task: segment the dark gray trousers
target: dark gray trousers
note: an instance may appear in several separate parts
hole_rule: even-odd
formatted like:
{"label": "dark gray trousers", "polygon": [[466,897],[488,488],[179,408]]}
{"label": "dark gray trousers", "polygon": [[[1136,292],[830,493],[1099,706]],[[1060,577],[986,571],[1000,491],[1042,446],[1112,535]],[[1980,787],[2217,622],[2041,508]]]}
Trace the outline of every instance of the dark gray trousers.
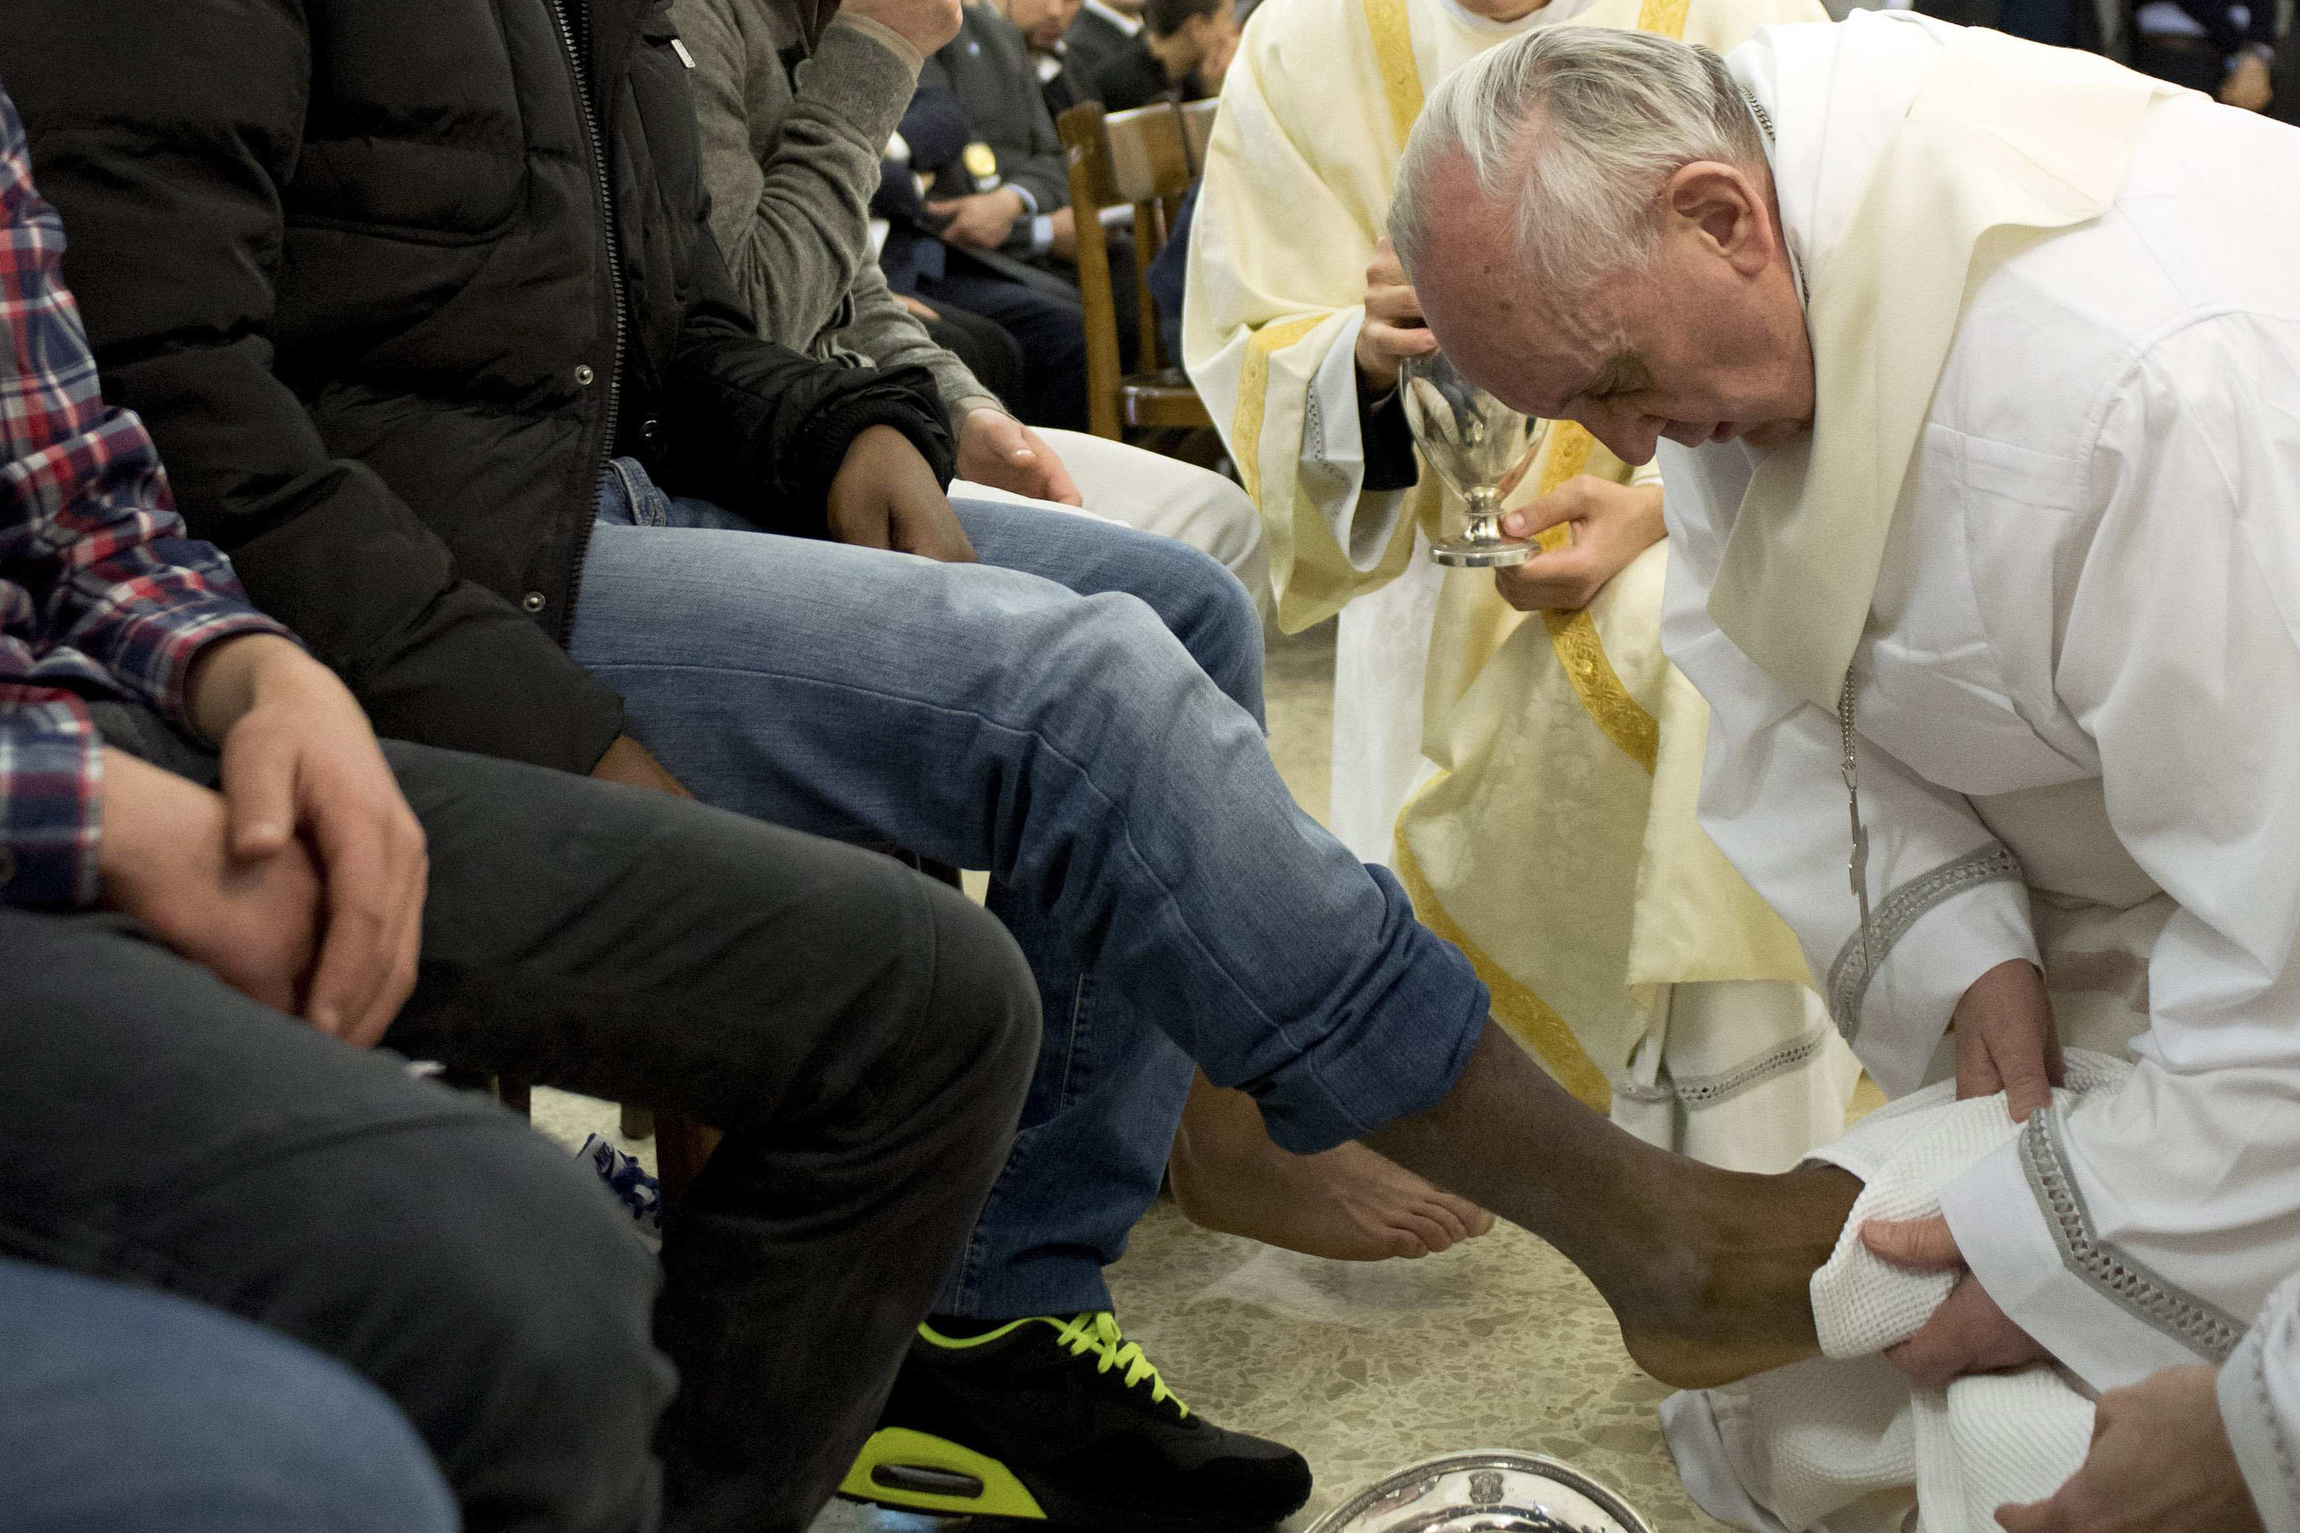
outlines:
{"label": "dark gray trousers", "polygon": [[[1036,1049],[1038,1001],[1027,967],[999,924],[956,894],[885,858],[677,800],[506,762],[389,743],[385,751],[427,833],[432,868],[419,987],[384,1042],[396,1052],[681,1111],[728,1134],[666,1232],[660,1273],[591,1174],[496,1106],[410,1078],[392,1054],[354,1050],[250,1001],[115,918],[0,911],[0,1251],[182,1293],[273,1327],[350,1364],[399,1403],[442,1464],[471,1529],[616,1533],[649,1528],[797,1530],[818,1510],[870,1430],[910,1336],[1004,1159]],[[145,716],[105,708],[108,737],[189,777],[214,766]]]}

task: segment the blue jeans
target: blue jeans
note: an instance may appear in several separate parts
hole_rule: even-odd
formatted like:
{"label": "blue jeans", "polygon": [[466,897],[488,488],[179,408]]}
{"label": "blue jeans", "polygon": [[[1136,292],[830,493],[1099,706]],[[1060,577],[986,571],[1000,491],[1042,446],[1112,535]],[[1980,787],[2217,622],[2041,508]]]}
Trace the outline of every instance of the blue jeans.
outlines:
{"label": "blue jeans", "polygon": [[1107,1308],[1102,1272],[1156,1193],[1195,1061],[1215,1083],[1252,1092],[1279,1144],[1318,1151],[1433,1107],[1452,1087],[1486,1021],[1487,995],[1461,954],[1419,926],[1394,879],[1359,862],[1296,806],[1271,763],[1261,725],[1261,629],[1252,601],[1233,577],[1196,549],[1090,519],[1026,507],[962,501],[957,511],[983,562],[967,566],[764,533],[717,506],[666,496],[626,459],[607,474],[570,643],[575,658],[623,694],[632,732],[705,801],[829,837],[898,844],[935,860],[991,872],[994,907],[1030,958],[1045,1006],[1044,1041],[1015,1150],[937,1304],[940,1312],[995,1318]]}
{"label": "blue jeans", "polygon": [[407,1420],[371,1383],[289,1339],[181,1298],[0,1258],[0,1506],[0,1523],[17,1533],[306,1533],[449,1533],[459,1525],[455,1504],[428,1453]]}

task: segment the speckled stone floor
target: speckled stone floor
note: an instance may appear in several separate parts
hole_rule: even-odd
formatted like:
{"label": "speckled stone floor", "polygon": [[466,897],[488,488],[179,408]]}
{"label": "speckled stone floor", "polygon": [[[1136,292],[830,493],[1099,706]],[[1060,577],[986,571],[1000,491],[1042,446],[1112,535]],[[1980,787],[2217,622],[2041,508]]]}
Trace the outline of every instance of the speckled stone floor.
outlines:
{"label": "speckled stone floor", "polygon": [[[1170,1203],[1160,1202],[1136,1230],[1131,1249],[1111,1275],[1121,1321],[1186,1400],[1212,1420],[1290,1443],[1309,1457],[1318,1481],[1312,1502],[1289,1526],[1300,1530],[1362,1483],[1419,1458],[1468,1447],[1510,1447],[1552,1453],[1615,1485],[1661,1533],[1722,1529],[1685,1498],[1662,1443],[1653,1409],[1667,1391],[1631,1363],[1596,1292],[1550,1247],[1512,1227],[1424,1261],[1353,1264],[1324,1261],[1197,1229]],[[1331,625],[1271,647],[1269,700],[1273,753],[1299,799],[1316,815],[1326,808],[1332,645]],[[537,1124],[571,1143],[614,1126],[612,1109],[585,1099],[538,1092]],[[914,1533],[926,1519],[892,1518],[834,1505],[813,1533]],[[625,1144],[649,1160],[652,1146]]]}

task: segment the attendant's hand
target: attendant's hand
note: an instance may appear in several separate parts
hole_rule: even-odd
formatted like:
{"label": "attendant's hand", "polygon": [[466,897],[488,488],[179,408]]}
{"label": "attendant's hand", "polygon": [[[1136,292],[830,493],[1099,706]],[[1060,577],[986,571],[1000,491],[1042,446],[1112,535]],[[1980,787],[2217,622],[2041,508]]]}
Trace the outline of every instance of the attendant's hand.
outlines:
{"label": "attendant's hand", "polygon": [[1663,494],[1659,486],[1624,486],[1586,474],[1575,478],[1538,500],[1509,513],[1502,521],[1503,530],[1513,537],[1527,538],[1552,526],[1571,524],[1572,542],[1552,552],[1538,552],[1519,566],[1495,569],[1496,589],[1509,604],[1522,611],[1577,610],[1594,600],[1608,582],[1666,532],[1662,516]]}
{"label": "attendant's hand", "polygon": [[104,754],[99,879],[102,904],[137,918],[166,946],[261,1004],[291,1015],[303,1010],[326,914],[320,869],[299,840],[261,859],[242,859],[233,854],[234,813],[224,796],[108,746]]}
{"label": "attendant's hand", "polygon": [[956,467],[960,478],[1017,494],[1077,507],[1083,504],[1081,495],[1058,456],[1036,433],[1002,410],[980,407],[969,411],[961,426]]}
{"label": "attendant's hand", "polygon": [[630,736],[618,736],[610,745],[588,774],[594,779],[689,798],[693,796],[644,746]]}
{"label": "attendant's hand", "polygon": [[1951,1271],[1961,1274],[1949,1295],[1916,1334],[1884,1352],[1887,1359],[1921,1385],[1943,1385],[1964,1374],[2008,1369],[2047,1359],[2050,1354],[2006,1315],[1966,1267],[1945,1216],[1904,1221],[1868,1220],[1861,1229],[1863,1245],[1885,1262],[1918,1271]]}
{"label": "attendant's hand", "polygon": [[[2265,110],[2272,100],[2273,89],[2269,65],[2256,54],[2246,52],[2226,77],[2218,93],[2221,103],[2256,112]],[[2289,45],[2300,46],[2300,39]]]}
{"label": "attendant's hand", "polygon": [[2106,1393],[2098,1400],[2090,1450],[2084,1464],[2052,1497],[2032,1504],[2007,1504],[1996,1509],[1996,1520],[2011,1533],[2262,1533],[2263,1524],[2230,1445],[2218,1401],[2215,1370],[2205,1364],[2163,1370],[2135,1386]]}
{"label": "attendant's hand", "polygon": [[879,22],[902,36],[923,56],[931,56],[957,36],[962,27],[963,15],[961,0],[843,0],[842,11]]}
{"label": "attendant's hand", "polygon": [[2036,1110],[2049,1104],[2051,1088],[2064,1080],[2062,1051],[2049,999],[2036,966],[2018,959],[2003,962],[1977,978],[1960,999],[1953,1017],[1957,1098],[1964,1099],[2005,1092],[2008,1110],[2016,1122],[2024,1122]]}
{"label": "attendant's hand", "polygon": [[835,540],[852,545],[914,553],[943,562],[974,562],[976,555],[930,466],[904,434],[888,426],[871,426],[856,437],[831,484],[828,499],[828,529]]}
{"label": "attendant's hand", "polygon": [[1365,316],[1356,341],[1355,357],[1362,387],[1371,396],[1383,394],[1396,387],[1401,363],[1408,358],[1433,354],[1439,347],[1425,323],[1415,290],[1409,285],[1388,237],[1381,238],[1366,273]]}
{"label": "attendant's hand", "polygon": [[1005,244],[1015,223],[1027,209],[1021,193],[1009,186],[986,193],[974,194],[946,200],[928,201],[928,212],[948,219],[940,235],[948,243],[966,248],[996,250]]}

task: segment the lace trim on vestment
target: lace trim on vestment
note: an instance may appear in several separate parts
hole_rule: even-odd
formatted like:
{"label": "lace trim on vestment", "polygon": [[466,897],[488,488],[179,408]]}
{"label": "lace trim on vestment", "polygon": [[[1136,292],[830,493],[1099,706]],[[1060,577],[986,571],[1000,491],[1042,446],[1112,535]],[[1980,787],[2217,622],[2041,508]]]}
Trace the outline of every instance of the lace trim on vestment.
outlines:
{"label": "lace trim on vestment", "polygon": [[1674,1079],[1665,1078],[1650,1086],[1625,1077],[1614,1081],[1615,1096],[1647,1104],[1677,1101],[1690,1108],[1708,1108],[1743,1093],[1768,1080],[1801,1067],[1818,1054],[1827,1042],[1828,1029],[1817,1027],[1802,1036],[1728,1070],[1709,1075]]}
{"label": "lace trim on vestment", "polygon": [[2119,1307],[2214,1364],[2225,1362],[2244,1334],[2244,1325],[2216,1307],[2165,1280],[2145,1265],[2101,1239],[2067,1162],[2061,1109],[2049,1108],[2033,1113],[2018,1142],[2022,1167],[2066,1268]]}

